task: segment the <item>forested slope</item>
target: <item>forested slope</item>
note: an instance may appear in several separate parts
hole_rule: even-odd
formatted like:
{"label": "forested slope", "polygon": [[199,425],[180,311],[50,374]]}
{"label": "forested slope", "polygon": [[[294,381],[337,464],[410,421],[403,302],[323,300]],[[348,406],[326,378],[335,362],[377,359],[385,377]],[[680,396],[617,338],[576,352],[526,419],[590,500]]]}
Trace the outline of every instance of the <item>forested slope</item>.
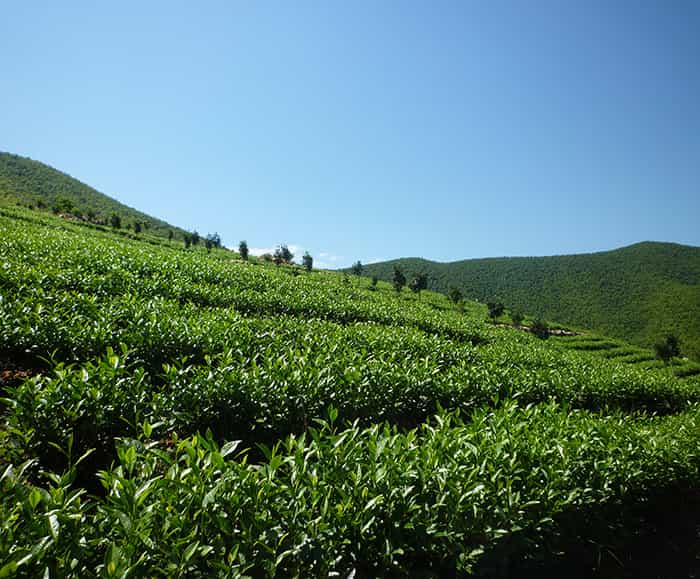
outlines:
{"label": "forested slope", "polygon": [[171,230],[176,237],[181,237],[185,231],[161,220],[129,207],[64,173],[38,161],[4,152],[0,152],[0,203],[18,204],[34,208],[71,213],[88,218],[95,222],[108,223],[113,214],[119,215],[123,227],[133,227],[134,223],[138,223],[154,235],[167,236]]}
{"label": "forested slope", "polygon": [[365,266],[365,275],[377,275],[380,279],[391,280],[394,265],[399,265],[409,277],[418,272],[428,273],[430,289],[445,292],[452,285],[460,287],[468,297],[482,301],[501,300],[507,307],[559,322],[589,328],[648,347],[667,333],[672,332],[681,338],[683,353],[695,359],[700,359],[700,248],[668,243],[645,242],[607,252],[564,256],[474,259],[448,263],[440,263],[414,258],[389,261]]}

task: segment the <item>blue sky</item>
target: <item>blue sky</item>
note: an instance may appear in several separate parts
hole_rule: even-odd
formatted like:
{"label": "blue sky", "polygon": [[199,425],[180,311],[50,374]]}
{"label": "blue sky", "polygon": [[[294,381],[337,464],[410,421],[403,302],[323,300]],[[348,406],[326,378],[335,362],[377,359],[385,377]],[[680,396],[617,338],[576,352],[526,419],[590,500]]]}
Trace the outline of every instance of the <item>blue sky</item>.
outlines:
{"label": "blue sky", "polygon": [[648,239],[700,245],[700,2],[688,1],[376,2],[44,2],[24,1],[5,4],[0,22],[0,149],[47,162],[129,205],[201,233],[218,231],[228,246],[246,238],[250,246],[263,249],[284,243],[312,252],[318,265],[337,266],[403,256],[422,256],[443,261],[485,256],[558,254],[604,250]]}

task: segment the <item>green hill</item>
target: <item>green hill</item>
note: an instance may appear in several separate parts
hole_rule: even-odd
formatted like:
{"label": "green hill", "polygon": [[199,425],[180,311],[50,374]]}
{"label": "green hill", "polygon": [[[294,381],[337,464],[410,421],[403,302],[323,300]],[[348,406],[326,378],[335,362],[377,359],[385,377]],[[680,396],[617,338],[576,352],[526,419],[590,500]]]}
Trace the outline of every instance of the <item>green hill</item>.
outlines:
{"label": "green hill", "polygon": [[644,242],[615,250],[598,253],[562,256],[474,259],[448,263],[439,263],[417,258],[400,259],[365,266],[364,275],[375,275],[384,280],[391,280],[394,265],[400,266],[409,278],[419,271],[429,275],[429,288],[444,293],[453,285],[461,288],[467,297],[483,301],[501,301],[509,308],[558,322],[591,329],[649,347],[669,331],[680,337],[684,354],[694,359],[700,359],[700,248],[668,243]]}
{"label": "green hill", "polygon": [[484,305],[469,302],[458,308],[440,293],[396,293],[389,284],[293,266],[244,261],[233,252],[146,241],[19,207],[0,207],[0,544],[0,576],[99,577],[692,577],[699,571],[700,377],[676,377],[672,367],[632,363],[646,353],[591,335],[540,340],[527,331],[487,323]]}
{"label": "green hill", "polygon": [[127,206],[62,172],[38,161],[4,152],[0,152],[0,204],[17,204],[33,208],[76,215],[94,223],[107,224],[114,213],[120,217],[122,227],[132,227],[137,222],[149,233],[160,236],[168,236],[170,231],[179,239],[185,234],[184,230]]}

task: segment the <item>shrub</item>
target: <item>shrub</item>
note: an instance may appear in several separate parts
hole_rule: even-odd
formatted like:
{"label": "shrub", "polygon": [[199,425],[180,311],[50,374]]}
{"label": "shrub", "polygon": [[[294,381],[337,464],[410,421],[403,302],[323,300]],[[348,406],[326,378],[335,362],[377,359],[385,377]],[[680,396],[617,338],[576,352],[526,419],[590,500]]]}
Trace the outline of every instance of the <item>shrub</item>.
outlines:
{"label": "shrub", "polygon": [[504,305],[499,302],[490,302],[487,304],[488,310],[488,314],[490,318],[494,321],[503,314],[504,310]]}
{"label": "shrub", "polygon": [[393,286],[397,293],[400,293],[402,289],[406,283],[406,278],[403,272],[400,267],[394,266],[393,278],[392,280]]}
{"label": "shrub", "polygon": [[654,345],[655,354],[657,358],[662,360],[666,365],[670,362],[672,358],[680,356],[680,347],[678,338],[672,334],[668,334],[664,341],[658,342]]}
{"label": "shrub", "polygon": [[458,287],[453,285],[449,288],[448,292],[448,296],[455,305],[459,303],[463,298],[463,294],[462,290]]}
{"label": "shrub", "polygon": [[239,244],[239,254],[242,260],[247,261],[249,256],[249,249],[246,241],[242,240]]}
{"label": "shrub", "polygon": [[533,334],[539,338],[544,340],[549,337],[549,326],[544,320],[540,319],[536,319],[531,325],[530,330]]}
{"label": "shrub", "polygon": [[302,258],[302,264],[306,271],[311,271],[313,266],[313,258],[309,253],[307,250]]}

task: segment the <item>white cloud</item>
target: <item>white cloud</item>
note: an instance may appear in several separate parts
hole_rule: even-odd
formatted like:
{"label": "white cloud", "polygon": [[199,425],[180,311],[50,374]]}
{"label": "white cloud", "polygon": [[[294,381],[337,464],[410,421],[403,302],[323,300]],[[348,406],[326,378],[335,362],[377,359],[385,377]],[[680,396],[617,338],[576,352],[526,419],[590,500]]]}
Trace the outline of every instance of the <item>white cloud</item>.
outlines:
{"label": "white cloud", "polygon": [[250,248],[249,249],[249,253],[254,256],[258,256],[262,255],[266,253],[273,254],[276,248],[272,247],[273,248],[258,248],[252,247]]}
{"label": "white cloud", "polygon": [[322,269],[328,269],[335,268],[339,267],[339,261],[343,260],[343,257],[327,252],[321,252],[316,256],[314,256],[314,263],[315,267]]}
{"label": "white cloud", "polygon": [[338,260],[342,259],[342,256],[338,256],[327,252],[319,252],[318,257],[322,260],[333,263],[337,262]]}
{"label": "white cloud", "polygon": [[[320,269],[330,269],[340,267],[344,258],[327,251],[323,251],[316,254],[311,253],[314,260],[314,267]],[[294,254],[296,263],[301,263],[302,257],[307,250],[304,246],[297,244],[287,244],[288,248]],[[249,247],[249,253],[254,256],[260,256],[264,254],[273,254],[277,247],[277,246],[270,247]]]}

